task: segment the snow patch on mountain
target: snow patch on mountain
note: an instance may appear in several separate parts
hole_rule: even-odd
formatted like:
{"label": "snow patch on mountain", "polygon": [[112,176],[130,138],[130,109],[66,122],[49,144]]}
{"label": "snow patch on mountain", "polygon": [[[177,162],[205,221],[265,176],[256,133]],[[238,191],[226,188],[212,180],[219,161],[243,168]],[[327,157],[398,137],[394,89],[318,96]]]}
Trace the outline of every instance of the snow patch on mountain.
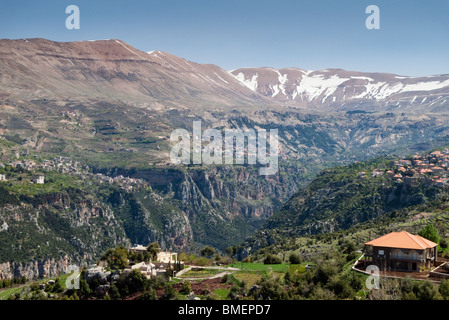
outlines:
{"label": "snow patch on mountain", "polygon": [[258,73],[253,74],[251,78],[252,79],[246,79],[244,74],[245,73],[241,72],[236,76],[235,76],[237,80],[238,80],[243,84],[250,89],[255,92],[258,86]]}
{"label": "snow patch on mountain", "polygon": [[[316,103],[318,105],[332,105],[339,102],[338,108],[344,108],[344,102],[349,102],[350,108],[356,105],[361,108],[368,105],[365,99],[379,102],[384,101],[383,107],[405,108],[404,102],[411,104],[427,104],[438,105],[447,95],[435,102],[429,99],[423,100],[425,94],[441,89],[449,91],[449,79],[448,75],[424,77],[412,77],[381,73],[369,73],[355,72],[338,69],[329,69],[314,71],[295,68],[289,68],[277,69],[265,67],[261,68],[248,68],[236,69],[228,72],[240,83],[253,91],[282,102],[289,100],[295,104],[302,106]],[[360,106],[356,104],[360,101]]]}
{"label": "snow patch on mountain", "polygon": [[229,84],[227,81],[222,78],[216,73],[214,71],[214,73],[219,79],[227,84]]}
{"label": "snow patch on mountain", "polygon": [[298,95],[303,96],[309,101],[311,101],[324,94],[323,100],[324,99],[333,94],[337,90],[338,86],[350,79],[348,78],[341,78],[337,75],[333,75],[330,77],[326,78],[322,75],[314,75],[312,76],[304,76],[299,84],[296,88]]}
{"label": "snow patch on mountain", "polygon": [[366,80],[371,82],[372,81],[376,81],[373,79],[368,77],[360,76],[351,76],[351,79],[355,79]]}
{"label": "snow patch on mountain", "polygon": [[279,88],[285,96],[287,96],[285,90],[285,84],[287,83],[288,79],[288,74],[286,74],[282,75],[279,71],[276,70],[276,71],[278,75],[278,80],[280,83]]}
{"label": "snow patch on mountain", "polygon": [[449,79],[445,81],[438,81],[420,82],[413,84],[409,84],[405,85],[401,92],[414,91],[431,91],[440,89],[449,86]]}

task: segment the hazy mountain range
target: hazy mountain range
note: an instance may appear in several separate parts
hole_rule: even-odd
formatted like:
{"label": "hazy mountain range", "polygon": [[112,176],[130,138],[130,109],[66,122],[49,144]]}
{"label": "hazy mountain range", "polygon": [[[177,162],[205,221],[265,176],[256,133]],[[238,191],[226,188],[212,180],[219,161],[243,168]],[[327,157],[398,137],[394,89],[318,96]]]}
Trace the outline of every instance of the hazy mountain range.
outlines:
{"label": "hazy mountain range", "polygon": [[370,73],[331,69],[313,71],[296,68],[275,69],[271,68],[244,68],[227,71],[215,65],[194,63],[162,51],[143,52],[119,40],[104,40],[63,43],[40,39],[0,40],[0,97],[27,99],[46,98],[59,98],[98,99],[138,104],[154,108],[163,107],[232,107],[245,105],[274,106],[284,105],[319,110],[354,110],[361,109],[369,111],[388,110],[416,110],[420,112],[443,112],[448,103],[449,87],[449,75],[430,75],[426,77],[410,77],[384,73]]}

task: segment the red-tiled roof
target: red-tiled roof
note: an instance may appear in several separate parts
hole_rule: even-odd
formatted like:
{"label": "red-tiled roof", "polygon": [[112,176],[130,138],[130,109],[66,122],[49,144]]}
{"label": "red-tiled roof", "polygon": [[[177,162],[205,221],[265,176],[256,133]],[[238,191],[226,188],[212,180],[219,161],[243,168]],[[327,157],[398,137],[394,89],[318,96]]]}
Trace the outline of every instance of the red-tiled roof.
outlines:
{"label": "red-tiled roof", "polygon": [[399,232],[393,232],[370,241],[365,243],[365,245],[370,245],[378,247],[385,247],[407,249],[414,249],[421,250],[437,246],[437,244],[433,242],[418,235],[414,235],[409,233],[405,231]]}

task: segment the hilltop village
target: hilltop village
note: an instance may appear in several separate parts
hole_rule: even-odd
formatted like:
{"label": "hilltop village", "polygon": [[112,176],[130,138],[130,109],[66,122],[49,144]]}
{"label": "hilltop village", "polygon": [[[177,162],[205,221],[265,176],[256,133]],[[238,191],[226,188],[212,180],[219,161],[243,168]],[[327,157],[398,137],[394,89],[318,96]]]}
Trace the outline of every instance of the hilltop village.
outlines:
{"label": "hilltop village", "polygon": [[[427,185],[433,185],[437,187],[444,188],[448,186],[449,176],[448,177],[449,159],[449,149],[446,148],[442,151],[435,151],[425,155],[416,154],[412,157],[399,160],[393,162],[393,168],[385,170],[378,168],[374,169],[371,173],[371,177],[374,177],[386,175],[396,183],[403,183],[409,186],[416,186],[420,183]],[[359,178],[363,179],[367,178],[367,172],[359,172]]]}
{"label": "hilltop village", "polygon": [[[87,179],[92,178],[101,183],[107,183],[115,185],[128,192],[149,186],[144,180],[135,178],[125,177],[121,175],[112,177],[101,173],[93,173],[90,167],[68,157],[63,157],[59,156],[48,160],[38,161],[28,159],[24,159],[11,161],[5,164],[0,161],[0,168],[5,168],[6,165],[16,168],[21,168],[34,174],[31,182],[37,184],[45,184],[45,173],[48,172],[55,171],[63,174],[77,176],[84,180]],[[0,174],[0,181],[8,181],[8,174]],[[20,155],[17,151],[14,156],[19,159]],[[28,154],[22,154],[23,156]]]}

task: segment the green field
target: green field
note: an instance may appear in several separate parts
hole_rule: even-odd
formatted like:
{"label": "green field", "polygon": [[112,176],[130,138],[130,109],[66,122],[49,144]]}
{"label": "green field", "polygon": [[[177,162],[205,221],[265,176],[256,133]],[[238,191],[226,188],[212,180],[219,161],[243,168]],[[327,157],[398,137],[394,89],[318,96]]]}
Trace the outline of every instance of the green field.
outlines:
{"label": "green field", "polygon": [[239,282],[244,281],[248,287],[252,287],[253,286],[260,280],[262,276],[262,272],[258,271],[239,271],[233,275]]}
{"label": "green field", "polygon": [[231,264],[227,265],[227,267],[231,267],[240,268],[243,272],[243,270],[250,271],[258,271],[262,272],[266,271],[281,272],[286,272],[287,270],[291,265],[289,264],[272,264],[272,265],[260,263],[233,263],[235,264]]}
{"label": "green field", "polygon": [[52,279],[56,280],[58,277],[60,285],[64,288],[66,288],[65,282],[70,275],[71,274],[66,274],[64,273],[57,277],[52,278],[47,278],[35,281],[32,281],[25,284],[18,285],[0,290],[0,300],[8,300],[9,297],[14,294],[19,293],[20,293],[22,289],[28,289],[31,285],[33,283],[45,283]]}
{"label": "green field", "polygon": [[228,295],[230,291],[229,289],[216,289],[212,292],[215,294],[219,297],[220,297],[221,300],[226,300]]}
{"label": "green field", "polygon": [[6,300],[13,294],[20,292],[22,288],[23,288],[27,285],[19,285],[17,286],[12,287],[5,289],[4,288],[1,292],[0,290],[0,300]]}
{"label": "green field", "polygon": [[193,269],[181,275],[180,278],[206,278],[220,273],[224,271],[225,270],[219,269]]}

